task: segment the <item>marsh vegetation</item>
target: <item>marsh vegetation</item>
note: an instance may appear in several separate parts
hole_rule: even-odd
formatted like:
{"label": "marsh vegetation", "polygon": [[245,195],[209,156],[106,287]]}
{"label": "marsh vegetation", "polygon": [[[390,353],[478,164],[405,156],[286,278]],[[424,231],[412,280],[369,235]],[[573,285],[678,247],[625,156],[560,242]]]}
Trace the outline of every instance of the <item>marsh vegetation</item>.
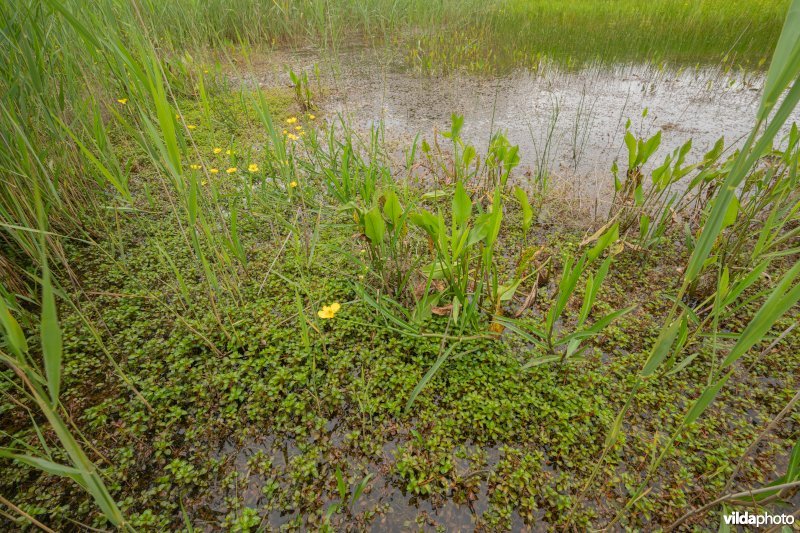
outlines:
{"label": "marsh vegetation", "polygon": [[175,2],[22,0],[0,4],[0,530],[458,531],[551,530],[709,530],[734,511],[796,515],[800,506],[800,176],[800,131],[795,124],[800,93],[800,3],[782,0],[620,1],[289,1]]}

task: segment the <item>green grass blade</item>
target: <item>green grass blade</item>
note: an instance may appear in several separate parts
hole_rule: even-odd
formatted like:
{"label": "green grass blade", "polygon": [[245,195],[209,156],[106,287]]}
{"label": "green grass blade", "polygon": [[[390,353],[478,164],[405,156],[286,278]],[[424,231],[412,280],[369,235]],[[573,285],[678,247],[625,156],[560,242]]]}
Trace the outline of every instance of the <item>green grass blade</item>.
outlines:
{"label": "green grass blade", "polygon": [[800,262],[797,262],[791,270],[787,271],[745,329],[723,362],[721,368],[725,369],[734,363],[741,357],[754,345],[762,340],[777,320],[796,304],[800,298],[800,282],[791,287],[800,272]]}

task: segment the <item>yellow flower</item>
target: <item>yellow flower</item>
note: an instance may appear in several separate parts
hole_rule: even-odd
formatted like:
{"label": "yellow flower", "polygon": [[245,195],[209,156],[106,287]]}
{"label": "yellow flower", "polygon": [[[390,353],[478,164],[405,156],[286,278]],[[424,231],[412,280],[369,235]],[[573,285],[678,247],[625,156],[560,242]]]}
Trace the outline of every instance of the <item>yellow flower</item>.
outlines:
{"label": "yellow flower", "polygon": [[314,120],[316,118],[315,115],[309,113],[308,116],[308,117],[310,120]]}
{"label": "yellow flower", "polygon": [[202,186],[206,186],[207,185],[207,181],[206,180],[202,180],[201,183]]}
{"label": "yellow flower", "polygon": [[201,166],[196,164],[192,164],[191,163],[190,168],[194,170],[198,170],[202,167]]}
{"label": "yellow flower", "polygon": [[191,124],[187,125],[187,127],[189,130],[193,130],[196,129],[196,126]]}
{"label": "yellow flower", "polygon": [[325,319],[330,319],[334,317],[341,307],[339,303],[335,302],[328,306],[323,306],[321,310],[318,311],[318,317]]}
{"label": "yellow flower", "polygon": [[216,174],[220,171],[216,168],[210,168],[209,171],[212,174]]}
{"label": "yellow flower", "polygon": [[229,149],[225,151],[226,155],[233,155],[235,152],[233,150]]}
{"label": "yellow flower", "polygon": [[248,171],[252,173],[255,172],[256,172],[260,169],[259,168],[257,164],[250,164],[248,167]]}
{"label": "yellow flower", "polygon": [[295,128],[295,130],[300,131],[303,129],[302,125],[297,125]]}
{"label": "yellow flower", "polygon": [[287,138],[293,141],[297,140],[299,137],[296,135],[292,133],[289,133],[287,136]]}
{"label": "yellow flower", "polygon": [[222,152],[222,148],[216,147],[213,149],[213,153],[216,154],[218,154]]}
{"label": "yellow flower", "polygon": [[286,122],[289,124],[292,124],[298,121],[296,117],[291,117],[287,119],[286,118]]}
{"label": "yellow flower", "polygon": [[287,135],[288,133],[288,132],[285,128],[283,131],[283,135]]}
{"label": "yellow flower", "polygon": [[226,173],[231,174],[235,173],[237,170],[237,168],[235,167],[231,167],[226,170]]}
{"label": "yellow flower", "polygon": [[291,188],[296,188],[298,184],[297,183],[296,181],[291,181],[293,182],[289,182],[291,183],[289,184]]}
{"label": "yellow flower", "polygon": [[121,99],[117,99],[117,102],[123,105],[125,105],[127,103],[128,99],[126,98],[119,98]]}

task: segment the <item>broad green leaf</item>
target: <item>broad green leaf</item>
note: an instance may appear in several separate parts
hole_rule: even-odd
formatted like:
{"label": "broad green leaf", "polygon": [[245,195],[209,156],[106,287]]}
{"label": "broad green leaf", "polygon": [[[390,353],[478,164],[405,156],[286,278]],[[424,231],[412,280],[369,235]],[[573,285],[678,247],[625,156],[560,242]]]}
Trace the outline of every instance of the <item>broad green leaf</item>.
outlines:
{"label": "broad green leaf", "polygon": [[422,211],[413,213],[409,216],[412,223],[418,226],[428,233],[432,237],[435,239],[437,237],[439,224],[438,223],[437,217],[428,211],[422,209]]}
{"label": "broad green leaf", "polygon": [[643,205],[645,200],[643,188],[640,183],[634,190],[634,197],[636,207]]}
{"label": "broad green leaf", "polygon": [[467,221],[471,215],[472,207],[472,202],[461,181],[456,182],[455,191],[452,202],[453,216],[453,220],[457,228],[461,228]]}
{"label": "broad green leaf", "polygon": [[465,146],[464,152],[462,158],[465,167],[468,167],[472,161],[476,156],[476,149],[471,145]]}
{"label": "broad green leaf", "polygon": [[522,225],[523,233],[526,234],[530,228],[533,217],[533,212],[527,195],[524,190],[517,186],[514,189],[514,193],[522,212]]}
{"label": "broad green leaf", "polygon": [[454,141],[458,138],[464,123],[464,116],[462,115],[452,114],[451,117],[452,124],[451,125],[450,136]]}
{"label": "broad green leaf", "polygon": [[365,229],[365,233],[372,243],[376,245],[382,243],[385,235],[385,224],[382,216],[377,206],[366,213],[364,219]]}
{"label": "broad green leaf", "polygon": [[518,279],[507,285],[498,285],[498,296],[501,301],[508,301],[512,299],[518,287],[521,282],[521,279]]}
{"label": "broad green leaf", "polygon": [[735,223],[739,212],[740,206],[739,199],[735,196],[733,196],[728,206],[722,225],[722,229],[729,227]]}
{"label": "broad green leaf", "polygon": [[390,221],[393,226],[397,226],[403,214],[403,209],[395,192],[390,190],[385,196],[385,202],[383,207],[383,211],[388,220]]}
{"label": "broad green leaf", "polygon": [[624,137],[624,141],[628,149],[628,169],[633,170],[637,162],[637,146],[636,139],[630,131],[626,131],[626,133]]}

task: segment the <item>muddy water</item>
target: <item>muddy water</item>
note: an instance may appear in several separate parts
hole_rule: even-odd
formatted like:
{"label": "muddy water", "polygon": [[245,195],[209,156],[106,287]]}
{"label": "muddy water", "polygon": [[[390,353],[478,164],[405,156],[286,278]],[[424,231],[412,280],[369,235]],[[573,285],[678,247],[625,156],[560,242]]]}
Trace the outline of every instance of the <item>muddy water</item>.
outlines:
{"label": "muddy water", "polygon": [[312,81],[316,64],[326,94],[318,103],[329,118],[339,112],[354,126],[366,129],[381,121],[385,124],[387,138],[399,141],[403,147],[410,145],[417,133],[430,140],[434,132],[448,129],[452,112],[465,115],[464,139],[480,148],[485,148],[493,131],[503,131],[512,143],[520,146],[521,168],[517,178],[523,180],[527,169],[532,177],[543,172],[569,187],[578,199],[607,201],[612,185],[610,167],[616,158],[623,169],[628,155],[622,139],[629,118],[633,133],[646,137],[662,131],[662,147],[651,160],[651,167],[659,165],[667,154],[691,138],[694,145],[687,161],[697,161],[723,136],[727,146],[737,146],[752,127],[764,76],[757,74],[725,74],[713,69],[667,70],[645,65],[604,66],[572,72],[549,66],[537,72],[521,71],[500,78],[459,73],[432,76],[412,71],[390,55],[369,50],[352,50],[327,60],[310,53],[279,54],[259,66],[258,81],[261,85],[289,84],[286,67],[307,71]]}

